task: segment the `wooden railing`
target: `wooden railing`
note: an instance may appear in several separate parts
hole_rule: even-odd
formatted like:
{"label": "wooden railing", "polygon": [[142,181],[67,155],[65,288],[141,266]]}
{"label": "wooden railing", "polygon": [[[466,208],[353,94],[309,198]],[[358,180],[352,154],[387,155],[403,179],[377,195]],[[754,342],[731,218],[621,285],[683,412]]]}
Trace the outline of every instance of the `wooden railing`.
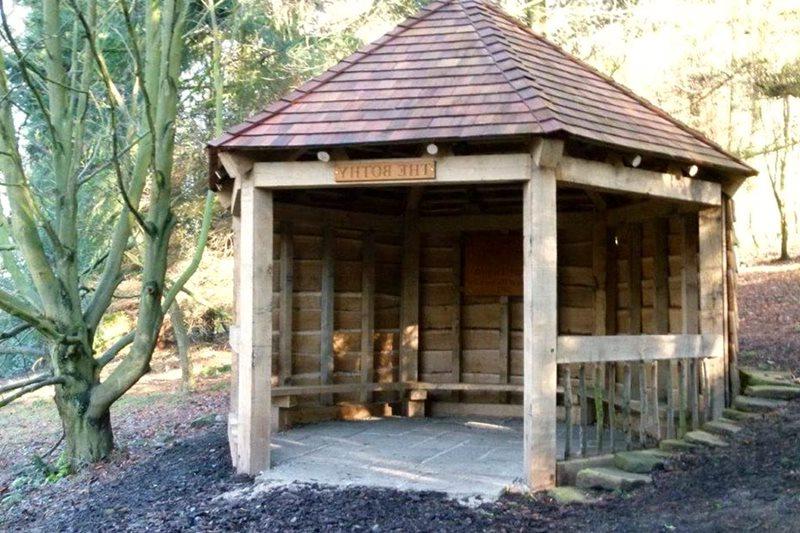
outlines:
{"label": "wooden railing", "polygon": [[565,436],[564,459],[651,446],[664,438],[678,438],[711,418],[710,385],[705,361],[724,356],[723,335],[619,335],[615,336],[563,336],[558,339],[557,357],[566,429]]}

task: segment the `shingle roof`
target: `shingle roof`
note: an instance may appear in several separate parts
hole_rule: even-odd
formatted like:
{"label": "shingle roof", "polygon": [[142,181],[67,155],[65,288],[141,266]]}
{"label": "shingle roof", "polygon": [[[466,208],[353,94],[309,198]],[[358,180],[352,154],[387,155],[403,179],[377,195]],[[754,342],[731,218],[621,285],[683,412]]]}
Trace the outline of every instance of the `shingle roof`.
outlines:
{"label": "shingle roof", "polygon": [[318,147],[397,142],[410,142],[529,135],[565,134],[581,139],[717,167],[737,174],[750,175],[755,171],[700,134],[526,28],[486,0],[436,0],[377,40],[208,144],[218,150]]}

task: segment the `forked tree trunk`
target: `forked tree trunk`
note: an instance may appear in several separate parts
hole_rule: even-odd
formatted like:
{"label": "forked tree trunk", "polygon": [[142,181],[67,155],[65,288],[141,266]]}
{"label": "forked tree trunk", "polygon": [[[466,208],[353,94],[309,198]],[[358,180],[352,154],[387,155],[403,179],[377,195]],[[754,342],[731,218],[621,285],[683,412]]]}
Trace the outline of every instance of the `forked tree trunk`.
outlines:
{"label": "forked tree trunk", "polygon": [[65,377],[65,384],[56,387],[55,400],[65,437],[66,455],[73,469],[77,469],[86,464],[106,458],[113,448],[113,434],[108,410],[98,415],[89,416],[89,404],[93,388],[97,386],[98,382],[94,360],[90,355],[79,353],[82,349],[79,345],[64,346],[60,345],[53,348],[55,355],[52,360],[59,362],[59,374]]}

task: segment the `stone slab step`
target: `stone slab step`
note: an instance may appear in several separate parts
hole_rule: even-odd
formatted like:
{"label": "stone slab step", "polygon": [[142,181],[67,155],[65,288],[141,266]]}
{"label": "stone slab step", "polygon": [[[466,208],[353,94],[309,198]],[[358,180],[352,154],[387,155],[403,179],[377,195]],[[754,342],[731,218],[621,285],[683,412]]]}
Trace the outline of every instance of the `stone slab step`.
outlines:
{"label": "stone slab step", "polygon": [[719,419],[706,423],[703,427],[704,431],[721,436],[732,436],[741,431],[741,427],[731,420]]}
{"label": "stone slab step", "polygon": [[740,376],[743,387],[764,385],[768,386],[772,385],[783,386],[796,386],[800,385],[789,373],[776,371],[767,371],[752,369],[740,369]]}
{"label": "stone slab step", "polygon": [[761,414],[741,411],[733,408],[725,408],[723,412],[723,416],[728,419],[738,422],[754,419],[762,418]]}
{"label": "stone slab step", "polygon": [[576,487],[584,489],[623,490],[629,490],[652,482],[652,478],[648,475],[628,472],[612,467],[599,467],[595,468],[587,468],[577,473]]}
{"label": "stone slab step", "polygon": [[666,462],[673,455],[658,449],[650,449],[646,450],[630,451],[616,453],[614,459],[614,466],[621,470],[634,473],[646,474],[651,472],[655,469],[663,467]]}
{"label": "stone slab step", "polygon": [[779,400],[746,396],[739,395],[734,400],[734,407],[739,410],[751,413],[769,413],[777,410],[785,406],[787,402],[784,400]]}
{"label": "stone slab step", "polygon": [[659,442],[659,449],[666,452],[675,452],[679,453],[686,452],[690,452],[696,450],[697,446],[684,440],[674,439],[666,439]]}
{"label": "stone slab step", "polygon": [[726,442],[718,436],[706,431],[697,430],[693,431],[687,432],[684,438],[687,442],[694,444],[712,447],[729,447],[728,443]]}
{"label": "stone slab step", "polygon": [[556,471],[556,480],[557,486],[573,486],[575,485],[578,472],[586,468],[603,467],[611,467],[614,463],[614,458],[612,454],[606,454],[598,456],[594,456],[583,458],[574,458],[567,460],[557,462]]}
{"label": "stone slab step", "polygon": [[788,400],[792,400],[800,397],[800,387],[796,386],[780,385],[750,385],[745,388],[745,396],[771,399]]}
{"label": "stone slab step", "polygon": [[576,487],[564,486],[556,487],[547,491],[548,495],[561,504],[588,504],[597,502],[598,498],[589,491],[580,489]]}

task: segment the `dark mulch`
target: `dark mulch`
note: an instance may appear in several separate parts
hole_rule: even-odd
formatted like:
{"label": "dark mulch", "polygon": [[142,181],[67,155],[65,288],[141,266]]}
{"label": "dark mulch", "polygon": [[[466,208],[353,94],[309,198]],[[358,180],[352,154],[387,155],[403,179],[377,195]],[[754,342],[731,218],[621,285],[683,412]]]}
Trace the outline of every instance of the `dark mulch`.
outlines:
{"label": "dark mulch", "polygon": [[795,261],[765,264],[747,269],[740,274],[738,291],[740,314],[740,362],[744,365],[765,369],[789,371],[800,377],[800,262]]}
{"label": "dark mulch", "polygon": [[666,471],[656,473],[654,485],[629,494],[608,496],[597,504],[585,506],[558,506],[546,497],[507,496],[497,502],[474,508],[465,507],[439,494],[360,488],[342,490],[317,486],[293,486],[251,493],[251,481],[234,476],[230,468],[224,428],[219,424],[200,435],[176,443],[110,479],[86,483],[86,479],[68,479],[37,492],[4,513],[0,530],[101,531],[115,530],[186,531],[256,530],[265,531],[551,531],[735,531],[750,530],[799,531],[800,515],[800,402],[795,402],[781,415],[751,423],[727,449],[683,456]]}

